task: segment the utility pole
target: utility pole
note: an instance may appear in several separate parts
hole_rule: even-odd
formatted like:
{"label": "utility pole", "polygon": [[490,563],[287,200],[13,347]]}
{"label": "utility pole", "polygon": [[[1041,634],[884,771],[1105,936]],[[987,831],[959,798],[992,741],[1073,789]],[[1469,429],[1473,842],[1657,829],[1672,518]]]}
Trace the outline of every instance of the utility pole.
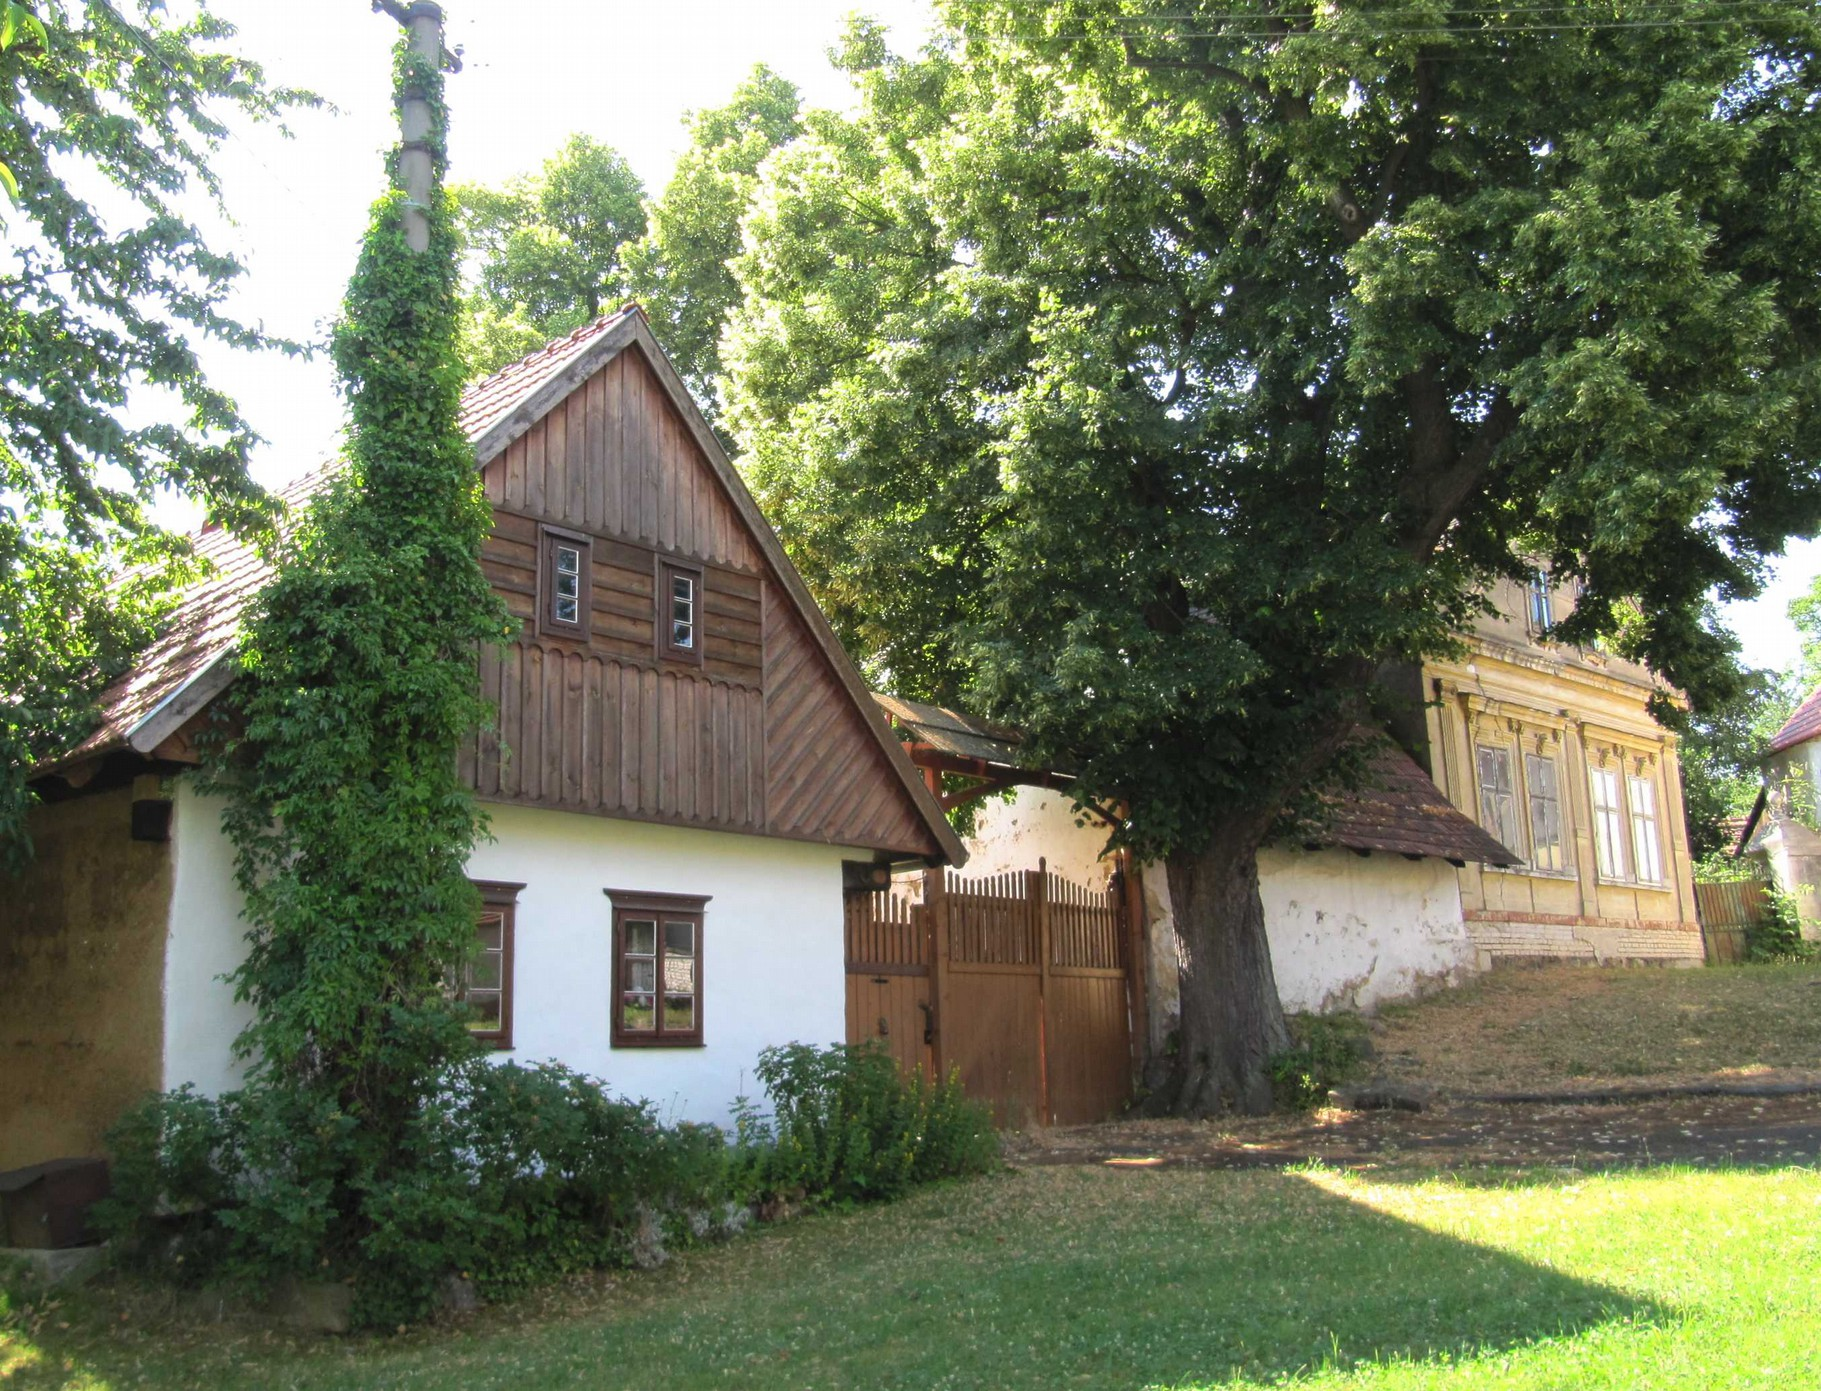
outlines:
{"label": "utility pole", "polygon": [[[428,250],[430,230],[429,214],[434,170],[429,138],[432,130],[432,114],[424,92],[413,85],[404,90],[399,101],[402,137],[399,170],[406,198],[402,218],[408,247],[416,253]],[[443,40],[444,10],[435,0],[414,0],[409,5],[396,0],[372,0],[373,11],[388,14],[406,29],[412,50],[423,59],[455,73],[461,70],[460,56],[446,49]]]}

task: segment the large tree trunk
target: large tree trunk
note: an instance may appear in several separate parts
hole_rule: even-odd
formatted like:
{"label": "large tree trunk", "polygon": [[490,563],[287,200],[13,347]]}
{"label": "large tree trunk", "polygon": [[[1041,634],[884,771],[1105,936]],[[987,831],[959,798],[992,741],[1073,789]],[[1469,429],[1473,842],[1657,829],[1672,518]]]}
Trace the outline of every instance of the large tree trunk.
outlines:
{"label": "large tree trunk", "polygon": [[1291,1045],[1274,977],[1259,890],[1257,854],[1263,837],[1262,824],[1223,825],[1203,850],[1171,854],[1165,863],[1180,954],[1180,1018],[1176,1053],[1154,1060],[1149,1107],[1155,1113],[1202,1117],[1233,1111],[1262,1115],[1273,1107],[1269,1059]]}

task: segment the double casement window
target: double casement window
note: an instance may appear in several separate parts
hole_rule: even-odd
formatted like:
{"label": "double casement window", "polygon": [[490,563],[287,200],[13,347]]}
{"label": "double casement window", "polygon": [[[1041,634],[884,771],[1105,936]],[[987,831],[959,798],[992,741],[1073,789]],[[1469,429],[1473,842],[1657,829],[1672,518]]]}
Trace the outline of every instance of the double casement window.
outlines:
{"label": "double casement window", "polygon": [[1528,753],[1523,762],[1529,814],[1530,840],[1530,865],[1535,869],[1559,873],[1568,869],[1557,767],[1554,757],[1540,753]]}
{"label": "double casement window", "polygon": [[[1526,859],[1531,870],[1560,875],[1570,870],[1556,758],[1541,751],[1516,757],[1512,746],[1480,743],[1475,748],[1481,825],[1506,848]],[[1523,771],[1521,785],[1516,775],[1519,768]]]}
{"label": "double casement window", "polygon": [[1507,747],[1482,745],[1477,747],[1477,760],[1481,824],[1488,833],[1514,853],[1523,853],[1517,820],[1511,753]]}
{"label": "double casement window", "polygon": [[1600,766],[1589,769],[1590,793],[1595,825],[1596,861],[1602,879],[1655,884],[1664,882],[1655,780],[1642,774],[1623,776],[1620,768]]}
{"label": "double casement window", "polygon": [[685,1046],[703,1043],[702,992],[702,943],[706,897],[647,893],[607,889],[613,908],[612,1042],[616,1046]]}
{"label": "double casement window", "polygon": [[540,635],[585,640],[590,634],[592,607],[592,539],[582,534],[547,526],[540,532],[540,567],[537,629]]}
{"label": "double casement window", "polygon": [[512,974],[516,902],[523,884],[477,881],[475,885],[482,897],[482,907],[476,921],[476,941],[469,959],[451,975],[448,986],[451,997],[466,1008],[468,1028],[476,1039],[505,1050],[512,1046]]}

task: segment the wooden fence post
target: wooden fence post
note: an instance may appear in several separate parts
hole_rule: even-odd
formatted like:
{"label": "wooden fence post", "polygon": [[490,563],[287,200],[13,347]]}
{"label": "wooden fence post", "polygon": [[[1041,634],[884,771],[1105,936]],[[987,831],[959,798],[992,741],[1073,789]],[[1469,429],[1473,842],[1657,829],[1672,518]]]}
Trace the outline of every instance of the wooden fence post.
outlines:
{"label": "wooden fence post", "polygon": [[1135,1082],[1142,1080],[1149,1049],[1148,1018],[1148,958],[1144,899],[1141,872],[1129,848],[1118,851],[1123,893],[1124,943],[1129,1018],[1131,1030],[1132,1073]]}
{"label": "wooden fence post", "polygon": [[945,1034],[950,936],[950,918],[946,887],[946,868],[936,867],[925,871],[923,879],[923,896],[928,932],[925,948],[929,971],[932,1041],[931,1056],[933,1072],[932,1081],[940,1082],[946,1078],[949,1066]]}
{"label": "wooden fence post", "polygon": [[1038,1114],[1043,1125],[1048,1126],[1054,1123],[1049,1077],[1050,993],[1049,987],[1052,957],[1051,930],[1048,896],[1047,860],[1040,858],[1038,870],[1025,873],[1026,898],[1035,919],[1039,970],[1038,978]]}

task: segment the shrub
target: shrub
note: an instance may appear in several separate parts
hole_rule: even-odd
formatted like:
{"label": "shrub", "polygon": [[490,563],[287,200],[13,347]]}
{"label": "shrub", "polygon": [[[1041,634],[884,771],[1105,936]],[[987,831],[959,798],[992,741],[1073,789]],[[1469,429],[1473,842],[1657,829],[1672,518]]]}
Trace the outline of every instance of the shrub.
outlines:
{"label": "shrub", "polygon": [[998,1143],[989,1108],[966,1097],[954,1075],[933,1084],[920,1077],[905,1079],[891,1056],[875,1043],[817,1048],[796,1044],[763,1050],[755,1071],[773,1107],[769,1118],[748,1105],[739,1111],[739,1165],[749,1187],[768,1193],[799,1194],[812,1201],[856,1202],[892,1198],[918,1182],[990,1171],[998,1159]]}
{"label": "shrub", "polygon": [[1745,960],[1749,962],[1796,962],[1813,960],[1818,956],[1817,945],[1803,939],[1797,900],[1794,895],[1772,884],[1766,884],[1763,916],[1758,923],[1747,926],[1745,930]]}
{"label": "shrub", "polygon": [[1324,1103],[1331,1088],[1350,1079],[1365,1054],[1364,1023],[1355,1015],[1324,1016],[1302,1014],[1288,1018],[1293,1047],[1273,1057],[1268,1065],[1277,1107],[1289,1110],[1310,1110]]}

